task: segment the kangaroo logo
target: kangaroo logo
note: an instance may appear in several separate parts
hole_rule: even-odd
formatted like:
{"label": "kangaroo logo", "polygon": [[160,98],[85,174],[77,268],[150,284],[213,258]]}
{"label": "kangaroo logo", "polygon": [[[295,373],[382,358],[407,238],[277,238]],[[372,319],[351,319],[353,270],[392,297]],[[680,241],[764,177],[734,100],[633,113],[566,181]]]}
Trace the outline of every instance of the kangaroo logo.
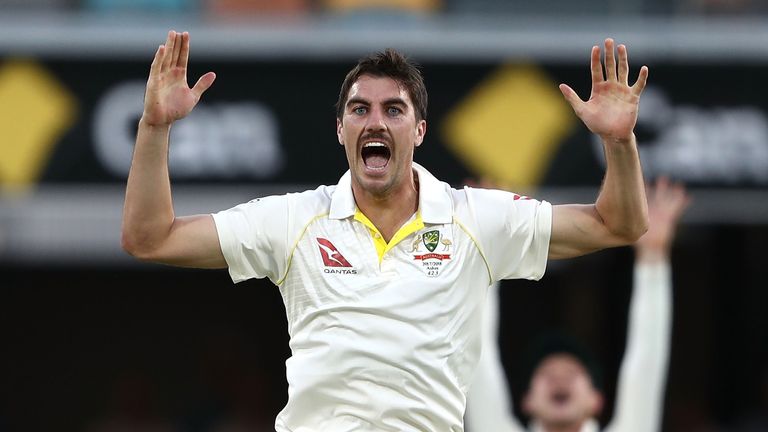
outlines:
{"label": "kangaroo logo", "polygon": [[324,238],[317,237],[316,238],[325,267],[353,267],[330,241]]}

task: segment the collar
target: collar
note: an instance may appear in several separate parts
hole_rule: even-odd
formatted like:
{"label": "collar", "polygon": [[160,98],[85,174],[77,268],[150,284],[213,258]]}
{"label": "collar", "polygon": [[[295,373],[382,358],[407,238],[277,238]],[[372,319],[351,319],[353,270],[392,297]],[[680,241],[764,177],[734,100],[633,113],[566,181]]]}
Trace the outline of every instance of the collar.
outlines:
{"label": "collar", "polygon": [[[412,166],[419,181],[419,211],[424,223],[435,224],[444,224],[452,222],[452,198],[447,185],[436,178],[426,169],[414,162]],[[357,210],[351,185],[351,173],[349,169],[340,179],[331,198],[329,219],[344,219],[353,216]]]}

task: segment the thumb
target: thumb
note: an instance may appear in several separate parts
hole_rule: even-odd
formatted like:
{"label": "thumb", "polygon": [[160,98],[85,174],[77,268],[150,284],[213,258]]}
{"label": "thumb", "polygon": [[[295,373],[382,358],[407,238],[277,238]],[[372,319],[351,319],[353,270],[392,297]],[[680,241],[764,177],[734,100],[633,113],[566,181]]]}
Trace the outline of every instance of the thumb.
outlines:
{"label": "thumb", "polygon": [[217,75],[213,72],[209,72],[200,77],[192,89],[191,90],[199,100],[202,95],[213,83]]}
{"label": "thumb", "polygon": [[584,103],[572,88],[565,84],[560,84],[559,88],[566,100],[572,107],[578,113],[580,106]]}

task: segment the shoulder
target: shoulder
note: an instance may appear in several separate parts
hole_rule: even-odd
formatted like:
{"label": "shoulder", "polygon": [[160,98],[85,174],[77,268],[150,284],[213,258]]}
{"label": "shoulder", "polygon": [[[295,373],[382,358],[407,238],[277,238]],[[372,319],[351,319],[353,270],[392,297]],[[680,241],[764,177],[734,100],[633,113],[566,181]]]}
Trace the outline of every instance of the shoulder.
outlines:
{"label": "shoulder", "polygon": [[480,212],[499,213],[506,209],[521,206],[535,206],[541,203],[539,201],[517,193],[494,189],[473,188],[473,187],[466,186],[461,189],[451,189],[455,209],[460,210],[464,207],[470,209],[474,212]]}
{"label": "shoulder", "polygon": [[333,195],[336,189],[336,185],[330,186],[322,185],[313,190],[307,190],[302,192],[290,193],[285,195],[287,203],[290,209],[294,211],[296,216],[305,214],[311,217],[328,212],[329,210]]}
{"label": "shoulder", "polygon": [[324,186],[324,185],[312,190],[308,190],[300,192],[293,192],[284,194],[272,195],[257,198],[240,205],[249,209],[262,209],[270,211],[289,211],[294,217],[305,212],[314,215],[328,209],[330,205],[331,199],[335,186]]}
{"label": "shoulder", "polygon": [[298,224],[322,214],[328,213],[332,194],[335,186],[321,186],[313,190],[283,194],[270,195],[253,199],[229,209],[213,214],[218,223],[224,224],[229,221],[278,228],[282,226]]}

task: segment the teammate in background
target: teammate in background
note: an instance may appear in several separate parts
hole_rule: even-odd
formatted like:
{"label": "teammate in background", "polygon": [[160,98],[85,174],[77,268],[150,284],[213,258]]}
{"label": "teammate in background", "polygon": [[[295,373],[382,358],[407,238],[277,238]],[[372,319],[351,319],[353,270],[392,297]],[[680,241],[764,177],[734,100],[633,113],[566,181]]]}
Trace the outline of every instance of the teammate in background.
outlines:
{"label": "teammate in background", "polygon": [[[267,277],[279,287],[286,309],[292,356],[286,363],[289,401],[274,423],[277,431],[462,431],[467,390],[480,353],[482,313],[488,285],[498,280],[516,278],[540,279],[550,258],[565,258],[634,242],[647,230],[647,204],[634,133],[639,99],[647,78],[647,68],[641,68],[637,82],[630,87],[626,47],[605,40],[605,75],[598,45],[591,52],[592,95],[584,102],[564,83],[559,88],[587,127],[603,139],[607,162],[604,184],[594,205],[554,205],[534,200],[519,200],[512,192],[450,188],[412,160],[426,133],[427,94],[420,71],[394,49],[362,58],[344,79],[337,104],[337,138],[344,149],[350,169],[335,186],[321,186],[312,191],[258,199],[216,214],[175,217],[167,163],[171,123],[187,115],[214,81],[214,73],[205,73],[191,89],[186,82],[190,35],[171,31],[152,62],[126,193],[122,233],[123,248],[139,259],[189,267],[228,268],[233,281]],[[305,114],[297,100],[295,120],[298,128]]]}
{"label": "teammate in background", "polygon": [[[670,251],[678,221],[690,200],[683,187],[660,178],[649,195],[650,230],[635,244],[634,286],[630,307],[626,350],[619,374],[614,417],[605,430],[619,432],[652,432],[660,429],[669,349],[672,307]],[[571,345],[565,344],[559,347],[548,346],[543,348],[548,353],[539,357],[522,401],[522,409],[531,419],[530,430],[538,432],[591,432],[599,429],[596,419],[603,407],[603,397],[595,380],[595,372],[590,358]],[[498,352],[497,326],[498,300],[497,286],[490,293],[484,329],[484,350],[468,397],[467,420],[469,432],[521,432],[526,430],[513,416],[506,381]]]}

